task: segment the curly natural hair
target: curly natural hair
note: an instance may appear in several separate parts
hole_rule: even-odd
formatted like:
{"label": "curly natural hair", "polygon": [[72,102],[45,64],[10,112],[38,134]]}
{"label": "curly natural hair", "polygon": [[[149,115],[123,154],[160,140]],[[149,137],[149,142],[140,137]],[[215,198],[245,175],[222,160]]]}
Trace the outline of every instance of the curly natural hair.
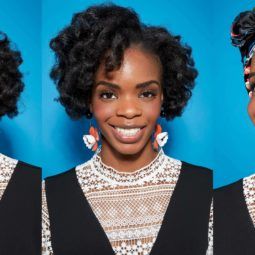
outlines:
{"label": "curly natural hair", "polygon": [[181,44],[181,37],[172,35],[166,28],[153,26],[148,26],[140,22],[138,15],[133,9],[119,6],[112,4],[102,4],[92,6],[85,10],[74,15],[70,24],[57,34],[58,35],[50,41],[50,47],[55,53],[55,57],[56,61],[50,73],[51,78],[53,79],[60,94],[57,100],[64,106],[66,111],[72,118],[77,119],[84,116],[90,119],[92,115],[89,108],[91,98],[95,75],[100,63],[104,60],[106,73],[117,69],[121,66],[124,52],[127,48],[138,45],[143,49],[159,57],[163,68],[162,79],[162,83],[164,96],[163,109],[160,115],[168,120],[181,115],[184,107],[192,94],[191,90],[193,89],[198,73],[194,66],[194,62],[191,56],[191,48],[187,45]]}
{"label": "curly natural hair", "polygon": [[19,99],[20,95],[24,88],[24,85],[22,79],[23,76],[19,69],[22,62],[22,60],[20,52],[11,48],[11,44],[9,39],[5,33],[0,32],[0,118],[6,115],[11,118],[18,114],[18,110],[17,103]]}
{"label": "curly natural hair", "polygon": [[255,40],[255,7],[253,10],[249,11],[245,11],[238,14],[235,18],[232,24],[232,32],[236,35],[238,35],[241,39],[242,45],[241,47],[237,45],[240,49],[242,56],[245,56],[248,52],[250,46]]}

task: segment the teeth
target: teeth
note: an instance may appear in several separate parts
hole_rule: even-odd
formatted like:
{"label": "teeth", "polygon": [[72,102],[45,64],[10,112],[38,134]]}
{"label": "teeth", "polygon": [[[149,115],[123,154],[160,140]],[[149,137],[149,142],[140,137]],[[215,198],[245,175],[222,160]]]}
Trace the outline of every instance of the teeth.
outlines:
{"label": "teeth", "polygon": [[116,127],[116,130],[120,133],[126,136],[133,136],[140,131],[140,128],[126,129]]}

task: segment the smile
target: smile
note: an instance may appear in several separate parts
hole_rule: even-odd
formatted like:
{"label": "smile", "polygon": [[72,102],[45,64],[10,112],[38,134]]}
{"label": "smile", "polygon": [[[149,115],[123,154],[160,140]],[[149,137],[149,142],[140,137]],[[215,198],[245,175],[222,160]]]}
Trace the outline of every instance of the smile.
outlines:
{"label": "smile", "polygon": [[142,136],[144,132],[144,127],[138,128],[122,128],[115,126],[111,126],[112,128],[113,133],[116,139],[120,141],[121,142],[128,143],[132,143],[136,142],[141,139]]}

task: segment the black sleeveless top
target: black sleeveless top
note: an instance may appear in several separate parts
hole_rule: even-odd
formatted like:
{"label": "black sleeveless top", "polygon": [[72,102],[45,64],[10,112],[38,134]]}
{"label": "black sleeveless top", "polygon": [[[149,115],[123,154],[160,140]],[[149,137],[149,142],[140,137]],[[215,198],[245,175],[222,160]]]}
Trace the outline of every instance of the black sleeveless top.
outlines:
{"label": "black sleeveless top", "polygon": [[41,169],[21,161],[18,161],[13,173],[0,202],[0,255],[37,255],[41,254]]}
{"label": "black sleeveless top", "polygon": [[[212,199],[212,171],[183,162],[180,175],[165,215],[159,233],[150,253],[150,255],[164,255],[168,254],[175,255],[205,255],[208,245],[208,227],[211,201]],[[75,168],[66,172],[50,177],[46,178],[45,183],[46,195],[50,221],[51,239],[54,255],[113,255],[115,254],[107,237],[102,227],[93,212],[80,186],[76,175]]]}
{"label": "black sleeveless top", "polygon": [[246,204],[245,198],[243,192],[243,180],[240,180],[232,184],[219,188],[215,190],[214,199],[214,255],[255,255],[255,229]]}

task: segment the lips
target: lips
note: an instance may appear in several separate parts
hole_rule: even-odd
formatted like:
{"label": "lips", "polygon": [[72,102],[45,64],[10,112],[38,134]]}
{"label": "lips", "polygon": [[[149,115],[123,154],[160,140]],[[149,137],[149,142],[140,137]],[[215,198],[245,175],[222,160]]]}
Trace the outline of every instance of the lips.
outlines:
{"label": "lips", "polygon": [[[114,125],[110,125],[114,136],[119,142],[124,143],[135,143],[139,141],[142,137],[144,133],[145,128],[144,128],[145,126],[141,127],[143,126],[128,126],[128,127],[128,129],[133,128],[140,128],[140,130],[133,136],[126,136],[123,134],[117,131],[117,130]],[[122,128],[124,128],[119,126],[116,126]],[[124,127],[125,128],[127,128],[127,127]]]}
{"label": "lips", "polygon": [[111,125],[110,123],[110,127],[111,126],[114,128],[119,127],[117,128],[130,129],[138,128],[142,129],[146,126],[131,125],[123,126],[125,125]]}

